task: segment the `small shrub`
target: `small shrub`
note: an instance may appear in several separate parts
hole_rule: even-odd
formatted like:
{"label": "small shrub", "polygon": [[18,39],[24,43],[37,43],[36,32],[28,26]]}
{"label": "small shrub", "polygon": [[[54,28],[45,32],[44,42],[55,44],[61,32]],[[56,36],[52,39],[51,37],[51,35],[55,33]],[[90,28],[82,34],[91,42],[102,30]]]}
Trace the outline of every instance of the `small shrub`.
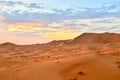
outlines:
{"label": "small shrub", "polygon": [[49,58],[52,56],[47,56]]}
{"label": "small shrub", "polygon": [[85,75],[84,72],[81,71],[77,74],[84,75]]}

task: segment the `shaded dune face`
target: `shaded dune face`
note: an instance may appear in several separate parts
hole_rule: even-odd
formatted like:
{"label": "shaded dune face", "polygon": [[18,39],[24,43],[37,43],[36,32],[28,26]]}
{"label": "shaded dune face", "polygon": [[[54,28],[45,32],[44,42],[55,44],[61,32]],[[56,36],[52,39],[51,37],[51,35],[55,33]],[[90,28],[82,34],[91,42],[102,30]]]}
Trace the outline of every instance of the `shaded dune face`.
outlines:
{"label": "shaded dune face", "polygon": [[59,40],[57,41],[55,40],[48,43],[50,45],[55,45],[53,46],[59,45],[70,44],[71,40]]}
{"label": "shaded dune face", "polygon": [[59,46],[68,45],[78,44],[76,45],[85,44],[99,44],[114,43],[120,43],[120,34],[114,33],[83,33],[83,34],[73,39],[69,40],[61,40],[53,41],[46,44],[48,44],[52,46],[56,46],[61,45]]}
{"label": "shaded dune face", "polygon": [[9,42],[4,43],[0,44],[0,51],[3,50],[4,51],[8,51],[8,50],[16,48],[18,46],[16,44]]}
{"label": "shaded dune face", "polygon": [[104,43],[120,43],[120,34],[112,33],[85,33],[79,36],[74,39],[73,38],[73,43],[78,44],[78,43],[81,44],[91,44]]}
{"label": "shaded dune face", "polygon": [[16,46],[16,44],[9,42],[5,42],[7,43],[0,44],[2,46]]}

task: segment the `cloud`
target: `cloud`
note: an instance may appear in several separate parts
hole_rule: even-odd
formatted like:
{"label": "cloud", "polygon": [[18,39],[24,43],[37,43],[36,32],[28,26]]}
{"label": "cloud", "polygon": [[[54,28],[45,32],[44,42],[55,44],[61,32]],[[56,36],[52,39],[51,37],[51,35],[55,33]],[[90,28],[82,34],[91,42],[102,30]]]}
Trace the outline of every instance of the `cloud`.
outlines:
{"label": "cloud", "polygon": [[24,3],[23,2],[19,2],[7,1],[0,1],[0,5],[11,7],[15,6],[16,5],[23,5]]}
{"label": "cloud", "polygon": [[2,16],[0,16],[0,22],[4,20],[5,18]]}
{"label": "cloud", "polygon": [[0,0],[0,5],[9,6],[14,6],[14,3],[13,2],[1,1]]}
{"label": "cloud", "polygon": [[53,22],[47,25],[50,27],[59,27],[63,26],[63,23]]}
{"label": "cloud", "polygon": [[[19,2],[15,2],[3,1],[4,3],[8,3],[13,5],[15,7],[12,7],[12,8],[8,6],[9,7],[4,7],[4,9],[2,8],[1,14],[2,14],[8,17],[11,21],[13,20],[15,21],[20,20],[24,21],[23,20],[29,21],[48,22],[64,20],[73,19],[84,19],[101,18],[113,16],[120,17],[120,6],[116,4],[113,3],[109,4],[104,4],[98,7],[93,8],[89,7],[85,8],[87,7],[76,7],[70,8],[72,7],[61,9],[56,7],[52,8],[50,8],[44,4],[36,3],[29,3]],[[18,17],[13,17],[16,16]],[[2,2],[1,4],[3,4]]]}
{"label": "cloud", "polygon": [[[54,22],[50,24],[51,28],[53,24],[53,27],[57,25],[57,27],[62,27],[65,28],[63,27],[69,28],[78,32],[83,32],[81,33],[88,32],[106,32],[110,31],[111,32],[116,32],[114,31],[119,32],[120,28],[119,29],[120,23],[120,18],[116,17],[108,17],[104,18],[100,18],[86,19],[70,19],[57,22]],[[58,24],[62,24],[62,26],[60,25]]]}
{"label": "cloud", "polygon": [[4,8],[2,7],[4,6],[0,5],[0,11]]}
{"label": "cloud", "polygon": [[[66,5],[66,7],[62,6],[62,5],[57,7],[54,5],[52,5],[44,3],[43,4],[39,3],[32,3],[31,1],[27,3],[26,1],[21,2],[2,0],[4,1],[0,1],[0,14],[3,16],[0,16],[0,33],[2,36],[3,38],[5,35],[5,39],[3,39],[3,41],[9,37],[10,39],[8,40],[12,41],[12,38],[17,41],[20,39],[21,41],[19,42],[22,42],[22,38],[27,38],[25,42],[29,42],[28,39],[31,39],[30,42],[33,40],[37,39],[36,43],[37,42],[38,42],[40,38],[51,39],[59,40],[66,39],[71,39],[85,32],[120,32],[120,7],[118,4],[112,3],[108,4],[108,3],[98,5],[98,7],[96,4],[96,7],[92,6],[93,7],[89,6],[74,5],[71,7]],[[18,39],[14,39],[16,38],[18,38]],[[20,36],[21,38],[18,37]],[[1,39],[1,35],[0,37]]]}
{"label": "cloud", "polygon": [[[18,20],[16,20],[12,22],[7,23],[7,22],[5,23],[9,24],[7,25],[8,29],[9,32],[7,33],[14,33],[15,35],[19,34],[26,35],[34,35],[46,38],[59,40],[60,39],[71,39],[82,33],[87,32],[109,32],[107,31],[112,32],[119,32],[120,28],[119,29],[120,23],[120,18],[115,16],[110,16],[112,17],[95,18],[78,19],[68,19],[56,21],[53,20],[53,21],[46,23],[45,21],[45,23],[41,21],[37,20],[38,21],[34,21],[34,18],[33,21],[23,20],[24,21]],[[1,16],[1,20],[4,20],[4,18],[2,17]],[[26,32],[30,34],[25,34]],[[13,17],[11,20],[11,22],[13,18],[14,19]],[[65,37],[62,36],[64,35]],[[5,20],[5,22],[6,20],[5,18]]]}
{"label": "cloud", "polygon": [[75,31],[71,29],[68,29],[60,28],[56,30],[57,31],[51,32],[49,34],[49,32],[45,34],[44,33],[44,37],[55,40],[61,40],[72,39],[77,36],[80,35],[80,32]]}
{"label": "cloud", "polygon": [[12,15],[16,15],[16,14],[20,15],[20,14],[24,15],[24,12],[31,13],[32,12],[36,12],[34,13],[39,12],[45,11],[43,6],[39,6],[41,5],[38,3],[28,3],[22,2],[18,1],[20,2],[8,1],[0,1],[0,5],[2,5],[0,7],[1,11],[3,14],[6,13],[8,14],[12,13]]}
{"label": "cloud", "polygon": [[[39,23],[27,22],[18,22],[20,23],[8,24],[7,28],[8,27],[9,34],[10,33],[15,33],[15,35],[20,34],[18,35],[23,34],[24,35],[25,34],[26,36],[25,32],[29,32],[29,35],[33,35],[34,33],[34,35],[49,39],[60,40],[67,39],[71,39],[80,34],[80,32],[77,32],[77,30],[67,27],[64,26],[64,27],[60,25],[56,27],[57,23],[56,22],[56,26],[55,23],[50,23],[53,25],[49,26],[43,26],[43,25]],[[64,38],[63,36],[64,34]]]}
{"label": "cloud", "polygon": [[[12,33],[14,35],[19,36],[17,35],[21,36],[25,37],[25,36],[29,37],[28,36],[32,37],[34,36],[44,38],[51,40],[57,40],[72,39],[77,36],[85,32],[109,32],[107,31],[112,32],[119,32],[120,28],[119,25],[120,27],[120,18],[112,16],[112,17],[99,18],[87,19],[71,19],[58,21],[54,21],[50,23],[44,24],[39,23],[41,22],[20,22],[10,23],[7,25],[8,31],[7,31],[2,34],[8,33],[6,34],[10,34]],[[2,16],[0,19],[3,20],[5,19]],[[3,26],[1,26],[2,30],[3,32]]]}
{"label": "cloud", "polygon": [[4,32],[6,32],[6,25],[5,20],[6,20],[4,16],[0,16],[0,34]]}
{"label": "cloud", "polygon": [[33,8],[38,9],[43,8],[45,7],[38,6],[41,4],[32,3],[27,6],[29,8]]}
{"label": "cloud", "polygon": [[19,23],[9,24],[8,26],[8,30],[12,32],[32,32],[36,31],[40,29],[41,24],[37,23],[23,22],[24,23],[21,22]]}

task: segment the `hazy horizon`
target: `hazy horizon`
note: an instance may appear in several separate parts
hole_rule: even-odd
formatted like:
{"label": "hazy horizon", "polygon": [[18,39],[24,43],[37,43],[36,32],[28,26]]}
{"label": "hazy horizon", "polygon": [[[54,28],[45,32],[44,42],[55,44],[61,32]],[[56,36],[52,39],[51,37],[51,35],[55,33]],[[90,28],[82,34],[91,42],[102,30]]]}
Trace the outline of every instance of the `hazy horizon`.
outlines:
{"label": "hazy horizon", "polygon": [[107,1],[103,0],[98,1],[98,0],[50,0],[0,0],[0,43],[9,42],[11,42],[17,44],[29,44],[44,43],[49,42],[53,40],[61,40],[72,39],[81,34],[87,32],[92,32],[96,33],[105,32],[112,32],[119,33],[120,27],[120,1],[118,0],[111,0]]}

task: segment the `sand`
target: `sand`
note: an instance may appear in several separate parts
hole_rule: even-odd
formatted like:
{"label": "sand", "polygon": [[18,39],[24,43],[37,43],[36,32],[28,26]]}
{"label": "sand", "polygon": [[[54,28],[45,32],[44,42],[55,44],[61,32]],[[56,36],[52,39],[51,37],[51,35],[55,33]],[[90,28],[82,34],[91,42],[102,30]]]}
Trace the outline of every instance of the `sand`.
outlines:
{"label": "sand", "polygon": [[[71,44],[69,45],[62,42],[56,43],[52,42],[52,43],[45,44],[27,45],[17,45],[10,43],[0,45],[0,80],[120,80],[120,43],[108,43],[86,44],[78,45]],[[61,45],[56,45],[59,44]]]}
{"label": "sand", "polygon": [[56,58],[51,59],[51,60],[40,61],[20,62],[19,61],[13,62],[14,61],[9,62],[5,61],[3,64],[3,61],[0,62],[4,65],[1,65],[0,68],[0,80],[120,80],[120,68],[118,67],[120,59],[120,57],[112,56],[106,56],[94,54],[85,54],[85,55],[69,56],[65,58],[60,58],[56,60]]}

